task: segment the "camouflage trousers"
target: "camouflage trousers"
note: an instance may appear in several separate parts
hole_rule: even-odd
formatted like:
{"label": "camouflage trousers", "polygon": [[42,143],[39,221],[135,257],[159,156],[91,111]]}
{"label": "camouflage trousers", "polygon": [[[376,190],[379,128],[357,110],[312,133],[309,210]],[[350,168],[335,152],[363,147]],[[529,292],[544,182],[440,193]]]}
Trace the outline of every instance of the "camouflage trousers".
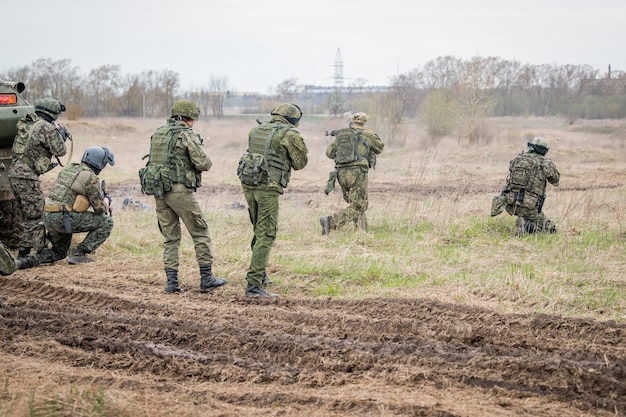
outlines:
{"label": "camouflage trousers", "polygon": [[349,205],[344,209],[332,215],[331,222],[331,228],[336,229],[340,228],[351,222],[357,227],[363,229],[367,229],[367,221],[365,213],[368,207],[368,172],[367,168],[361,167],[346,167],[338,169],[337,178],[339,184],[342,190],[343,198]]}
{"label": "camouflage trousers", "polygon": [[163,260],[165,269],[179,270],[179,250],[182,236],[181,219],[192,238],[198,267],[209,266],[213,264],[212,243],[207,222],[195,197],[192,190],[181,184],[173,184],[172,191],[165,194],[162,199],[155,197],[156,212],[159,228],[164,240]]}
{"label": "camouflage trousers", "polygon": [[508,214],[523,218],[528,223],[526,232],[539,233],[545,232],[552,233],[557,233],[556,225],[551,220],[547,218],[543,212],[539,212],[537,208],[529,209],[516,204],[508,204],[504,207]]}
{"label": "camouflage trousers", "polygon": [[45,197],[40,184],[39,180],[26,179],[10,177],[10,183],[12,191],[16,199],[22,217],[24,230],[20,238],[19,246],[23,247],[32,248],[39,250],[45,246],[45,239],[43,226],[42,222],[43,210],[45,202]]}
{"label": "camouflage trousers", "polygon": [[244,195],[247,202],[250,219],[253,226],[254,235],[251,244],[252,254],[249,269],[246,276],[247,282],[260,288],[262,279],[268,263],[271,248],[277,236],[279,208],[279,199],[280,193],[276,191],[255,190],[244,190]]}
{"label": "camouflage trousers", "polygon": [[76,248],[86,253],[91,253],[104,243],[111,233],[114,224],[111,216],[99,215],[89,211],[87,212],[68,212],[72,233],[67,233],[65,229],[64,221],[62,212],[44,213],[43,218],[43,222],[46,228],[51,247],[46,247],[28,257],[34,267],[44,263],[51,263],[66,257],[68,253],[72,240],[73,234],[80,233],[87,233],[83,241],[78,244]]}

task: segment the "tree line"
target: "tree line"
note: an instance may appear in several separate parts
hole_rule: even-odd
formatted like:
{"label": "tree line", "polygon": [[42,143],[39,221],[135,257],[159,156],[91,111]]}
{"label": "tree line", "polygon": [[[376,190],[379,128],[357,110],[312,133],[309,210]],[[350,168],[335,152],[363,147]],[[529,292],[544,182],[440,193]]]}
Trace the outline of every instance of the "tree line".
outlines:
{"label": "tree line", "polygon": [[[417,118],[426,125],[432,137],[444,136],[455,130],[471,139],[480,133],[481,120],[490,116],[516,116],[523,115],[552,116],[557,115],[569,119],[626,118],[626,72],[618,70],[601,71],[588,65],[526,64],[497,57],[475,57],[464,59],[443,55],[405,73],[390,77],[390,85],[377,88],[366,87],[367,81],[362,79],[340,89],[327,88],[320,93],[311,93],[313,86],[299,85],[297,78],[289,78],[278,84],[271,94],[247,97],[246,105],[254,111],[265,112],[279,101],[297,101],[306,112],[338,114],[356,109],[377,114],[391,123],[397,123],[406,118]],[[61,60],[39,59],[30,64],[7,71],[0,78],[11,81],[24,81],[27,87],[25,97],[32,102],[48,95],[63,100],[68,109],[68,118],[114,116],[143,117],[162,117],[168,114],[174,101],[180,98],[192,99],[198,103],[203,116],[224,117],[224,108],[240,100],[227,76],[210,76],[202,88],[182,89],[179,73],[169,70],[146,70],[137,74],[123,74],[119,65],[103,65],[84,74],[68,59]]]}

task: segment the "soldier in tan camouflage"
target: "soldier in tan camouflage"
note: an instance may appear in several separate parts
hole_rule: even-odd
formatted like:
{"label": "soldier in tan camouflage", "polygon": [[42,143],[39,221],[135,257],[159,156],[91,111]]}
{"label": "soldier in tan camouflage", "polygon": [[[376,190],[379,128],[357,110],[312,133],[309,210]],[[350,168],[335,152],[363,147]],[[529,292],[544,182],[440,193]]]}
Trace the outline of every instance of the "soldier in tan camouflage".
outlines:
{"label": "soldier in tan camouflage", "polygon": [[520,154],[510,162],[508,175],[505,188],[500,196],[495,196],[492,202],[491,217],[495,216],[506,210],[509,215],[517,216],[516,225],[516,234],[537,233],[543,232],[554,233],[558,232],[556,226],[543,212],[547,182],[555,186],[559,186],[560,174],[552,160],[545,156],[549,149],[548,143],[544,138],[534,137],[528,140],[528,150]]}
{"label": "soldier in tan camouflage", "polygon": [[40,250],[45,246],[45,231],[42,224],[42,219],[44,203],[44,196],[39,180],[39,176],[54,168],[58,164],[52,163],[52,158],[62,156],[66,154],[65,140],[70,137],[64,128],[60,129],[56,122],[61,112],[65,112],[65,105],[54,98],[44,98],[37,103],[34,113],[29,113],[17,123],[18,132],[12,150],[14,155],[8,174],[10,185],[17,202],[23,222],[24,230],[20,238],[18,258],[24,258],[30,253],[31,249]]}
{"label": "soldier in tan camouflage", "polygon": [[[340,228],[349,223],[353,223],[359,229],[367,229],[366,211],[368,207],[368,174],[369,168],[374,168],[376,155],[383,151],[384,144],[377,134],[364,127],[367,120],[367,114],[359,112],[353,115],[348,128],[334,132],[335,140],[327,147],[326,156],[335,161],[336,178],[342,189],[343,198],[349,205],[344,209],[330,216],[321,217],[322,234],[327,234],[332,230]],[[351,142],[354,143],[352,151],[349,146]],[[348,146],[341,145],[344,140]]]}
{"label": "soldier in tan camouflage", "polygon": [[194,195],[197,188],[201,186],[202,172],[208,171],[212,167],[212,162],[202,147],[200,136],[192,129],[199,116],[199,109],[195,103],[189,100],[179,100],[172,105],[171,115],[166,124],[157,129],[151,137],[149,159],[148,165],[161,165],[169,171],[168,184],[163,184],[165,192],[162,197],[155,196],[156,211],[159,228],[164,239],[163,259],[167,281],[164,293],[182,293],[183,289],[179,285],[179,250],[182,237],[181,220],[192,238],[200,274],[200,292],[207,293],[227,283],[226,279],[213,277],[213,266],[212,243],[206,219]]}
{"label": "soldier in tan camouflage", "polygon": [[[109,236],[113,227],[113,221],[110,215],[110,197],[104,195],[99,180],[97,176],[106,165],[114,165],[114,156],[107,148],[94,146],[86,149],[84,153],[80,164],[73,163],[63,168],[57,177],[50,193],[45,200],[43,220],[49,239],[52,244],[50,248],[46,247],[36,253],[16,260],[16,268],[23,269],[34,267],[44,263],[51,263],[67,257],[70,264],[80,264],[94,261],[86,255],[96,250]],[[73,234],[87,232],[86,236],[68,256]]]}

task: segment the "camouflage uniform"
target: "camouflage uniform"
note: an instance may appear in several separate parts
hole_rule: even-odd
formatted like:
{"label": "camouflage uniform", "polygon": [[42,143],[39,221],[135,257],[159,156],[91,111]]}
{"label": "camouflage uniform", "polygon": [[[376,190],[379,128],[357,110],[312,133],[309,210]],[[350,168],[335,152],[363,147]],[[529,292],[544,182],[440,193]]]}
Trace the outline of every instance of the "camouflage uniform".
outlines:
{"label": "camouflage uniform", "polygon": [[[304,141],[296,127],[301,116],[301,111],[295,122],[289,120],[283,116],[273,111],[270,123],[277,123],[283,126],[271,139],[270,148],[276,151],[287,165],[287,171],[278,182],[270,167],[270,181],[266,184],[252,186],[241,183],[247,203],[250,219],[253,226],[254,235],[251,244],[252,254],[249,268],[246,277],[249,286],[261,288],[263,284],[262,282],[268,262],[271,248],[277,236],[279,209],[279,197],[283,192],[288,183],[291,169],[296,170],[304,169],[308,161],[308,150]],[[249,143],[254,133],[258,126],[249,132]]]}
{"label": "camouflage uniform", "polygon": [[[212,244],[208,226],[203,213],[193,193],[201,186],[201,171],[208,171],[213,164],[202,147],[199,136],[184,122],[170,118],[166,124],[158,129],[153,135],[151,141],[151,153],[155,152],[153,146],[160,140],[169,142],[170,138],[175,141],[172,154],[179,159],[182,163],[178,174],[173,174],[171,191],[165,193],[163,198],[155,198],[156,212],[160,230],[165,240],[163,256],[165,269],[178,271],[179,265],[179,249],[182,235],[181,230],[180,219],[184,223],[192,238],[194,243],[196,258],[199,266],[209,266],[213,264]],[[170,171],[177,172],[176,168]]]}
{"label": "camouflage uniform", "polygon": [[[53,120],[45,114],[37,113],[29,113],[17,123],[18,133],[13,148],[14,156],[8,174],[11,187],[19,207],[24,224],[24,232],[20,239],[20,247],[40,249],[44,246],[43,233],[40,223],[42,219],[44,200],[44,196],[38,177],[56,166],[51,162],[51,158],[55,156],[59,157],[66,154],[66,147],[62,136],[56,127]],[[26,133],[30,130],[30,134]]]}
{"label": "camouflage uniform", "polygon": [[[553,161],[544,155],[549,148],[545,139],[539,137],[530,139],[528,151],[520,154],[510,162],[507,183],[501,195],[493,198],[491,216],[499,215],[503,206],[507,213],[518,217],[516,224],[518,229],[516,234],[546,232],[553,233],[557,231],[555,224],[545,216],[542,210],[546,196],[545,194],[547,182],[555,186],[559,186],[560,175]],[[525,177],[523,181],[526,185],[522,188],[516,180],[517,177]],[[516,174],[520,166],[531,167],[521,170],[521,174]]]}
{"label": "camouflage uniform", "polygon": [[[353,162],[340,164],[336,164],[337,180],[342,190],[343,198],[350,206],[332,215],[328,220],[330,229],[338,229],[351,222],[357,227],[363,229],[367,228],[366,210],[368,209],[368,171],[370,167],[370,154],[379,155],[383,150],[384,144],[377,134],[368,129],[364,128],[366,117],[363,113],[356,113],[349,127],[356,131],[360,131],[358,147],[359,159]],[[327,147],[326,156],[331,159],[335,159],[337,154],[337,141],[336,139]],[[367,141],[367,145],[362,142]]]}
{"label": "camouflage uniform", "polygon": [[[85,254],[94,252],[109,236],[113,227],[113,221],[109,214],[109,207],[105,203],[99,180],[92,168],[84,163],[79,164],[74,163],[63,168],[57,177],[49,196],[46,198],[43,217],[43,221],[48,233],[48,238],[52,244],[51,248],[44,248],[35,254],[28,255],[28,259],[32,267],[45,263],[51,263],[66,257],[72,241],[73,233],[87,233],[86,238],[76,246],[78,250]],[[83,196],[87,199],[92,210],[79,212],[72,209],[75,205],[78,196]],[[68,217],[71,233],[67,232],[64,215]],[[68,212],[63,214],[63,206]]]}

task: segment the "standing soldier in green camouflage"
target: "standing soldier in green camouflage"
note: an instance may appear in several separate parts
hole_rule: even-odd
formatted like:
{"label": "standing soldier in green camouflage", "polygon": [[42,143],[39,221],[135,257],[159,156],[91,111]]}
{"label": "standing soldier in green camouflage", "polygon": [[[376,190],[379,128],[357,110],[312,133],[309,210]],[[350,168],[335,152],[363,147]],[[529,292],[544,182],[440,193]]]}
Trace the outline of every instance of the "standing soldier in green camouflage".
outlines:
{"label": "standing soldier in green camouflage", "polygon": [[545,156],[550,148],[545,138],[535,137],[528,140],[528,150],[520,154],[510,162],[509,171],[505,187],[501,195],[493,197],[491,216],[495,216],[501,213],[503,208],[511,215],[518,216],[516,222],[517,229],[516,234],[548,232],[553,233],[557,232],[555,224],[545,216],[542,210],[545,199],[547,182],[555,186],[559,185],[560,175],[553,161]]}
{"label": "standing soldier in green camouflage", "polygon": [[[349,206],[331,216],[320,217],[320,223],[322,227],[322,234],[327,234],[332,230],[340,228],[351,222],[359,229],[367,229],[366,211],[368,207],[368,174],[369,168],[375,168],[376,155],[383,151],[384,144],[377,134],[364,127],[368,117],[365,113],[359,112],[353,115],[349,127],[334,132],[335,139],[326,150],[327,157],[334,160],[336,177],[342,189],[343,197]],[[331,191],[326,188],[327,194]],[[330,180],[334,182],[334,176]]]}
{"label": "standing soldier in green camouflage", "polygon": [[201,186],[202,172],[211,169],[212,162],[203,149],[200,136],[191,129],[199,117],[199,109],[194,102],[187,100],[178,100],[173,106],[167,124],[157,129],[151,138],[149,159],[147,167],[163,166],[163,172],[169,172],[169,176],[159,175],[164,192],[162,196],[155,195],[156,211],[159,228],[165,240],[163,257],[167,283],[164,289],[164,293],[182,293],[183,289],[179,287],[179,250],[182,236],[180,220],[184,223],[192,238],[200,274],[200,291],[205,293],[225,284],[226,280],[222,278],[214,278],[212,270],[213,259],[211,239],[206,219],[193,193]]}
{"label": "standing soldier in green camouflage", "polygon": [[302,116],[302,110],[295,104],[282,103],[270,112],[272,119],[268,122],[264,122],[250,131],[248,137],[248,148],[240,160],[237,172],[242,184],[254,233],[251,244],[252,256],[246,277],[247,283],[245,296],[277,297],[277,295],[266,292],[263,287],[271,282],[266,272],[271,248],[276,238],[278,226],[279,204],[279,196],[283,193],[289,182],[292,169],[297,170],[303,169],[308,161],[308,150],[304,141],[296,128]]}
{"label": "standing soldier in green camouflage", "polygon": [[[50,193],[45,200],[43,219],[52,246],[44,248],[36,253],[16,260],[16,268],[21,269],[35,267],[43,263],[51,263],[67,257],[70,264],[82,264],[94,261],[86,255],[97,249],[109,236],[113,227],[113,221],[110,215],[110,197],[103,194],[98,176],[107,164],[114,166],[114,156],[107,148],[95,146],[86,149],[81,160],[81,164],[73,163],[63,168],[58,175]],[[68,256],[73,234],[86,232],[86,236]]]}
{"label": "standing soldier in green camouflage", "polygon": [[65,140],[70,137],[66,129],[55,123],[61,112],[65,112],[65,105],[54,98],[44,98],[37,103],[34,113],[29,113],[17,123],[18,132],[16,136],[12,150],[14,155],[8,174],[11,187],[21,213],[24,229],[20,238],[18,258],[25,258],[33,248],[37,251],[45,247],[45,231],[41,225],[44,203],[44,196],[39,180],[39,176],[51,170],[57,165],[50,160],[54,157],[59,157],[66,154]]}

